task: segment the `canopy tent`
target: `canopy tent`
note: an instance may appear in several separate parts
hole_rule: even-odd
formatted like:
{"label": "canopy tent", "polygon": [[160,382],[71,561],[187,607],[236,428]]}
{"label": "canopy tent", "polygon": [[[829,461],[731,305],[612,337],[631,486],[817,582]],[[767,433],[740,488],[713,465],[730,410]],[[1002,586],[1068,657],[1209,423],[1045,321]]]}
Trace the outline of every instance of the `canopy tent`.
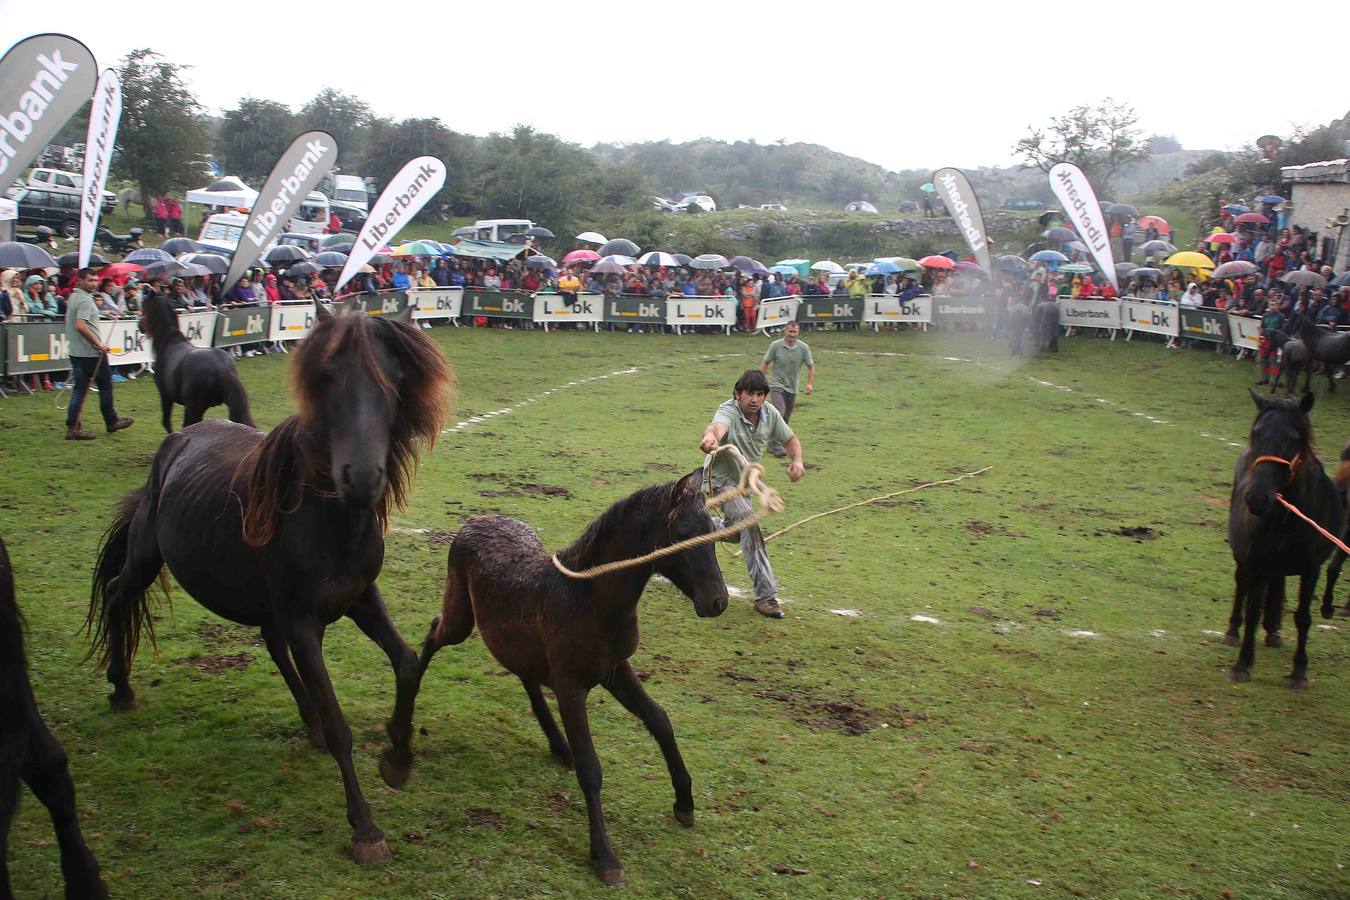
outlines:
{"label": "canopy tent", "polygon": [[522,245],[465,239],[452,246],[451,253],[456,256],[503,262],[516,258],[526,251],[526,247]]}
{"label": "canopy tent", "polygon": [[250,188],[235,176],[225,176],[202,188],[188,191],[186,195],[186,202],[233,208],[244,208],[251,209],[258,197],[258,192]]}

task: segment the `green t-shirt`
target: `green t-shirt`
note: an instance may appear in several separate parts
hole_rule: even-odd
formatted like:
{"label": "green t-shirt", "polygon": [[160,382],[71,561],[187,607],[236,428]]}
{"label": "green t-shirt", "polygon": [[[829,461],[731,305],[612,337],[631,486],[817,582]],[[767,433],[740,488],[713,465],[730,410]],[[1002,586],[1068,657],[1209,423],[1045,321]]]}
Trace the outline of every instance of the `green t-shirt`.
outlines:
{"label": "green t-shirt", "polygon": [[[735,445],[749,462],[759,462],[770,440],[778,444],[784,443],[793,437],[794,433],[777,409],[767,402],[761,407],[758,424],[752,427],[742,413],[736,399],[732,398],[722,403],[718,408],[712,422],[726,425],[727,431],[722,443]],[[711,475],[715,479],[720,477],[734,482],[739,479],[740,471],[736,460],[723,452],[714,459]]]}
{"label": "green t-shirt", "polygon": [[100,353],[80,332],[75,325],[78,318],[87,321],[96,334],[99,333],[99,319],[96,307],[92,297],[88,292],[77,288],[70,295],[67,301],[66,326],[65,330],[69,355],[75,357],[99,357]]}
{"label": "green t-shirt", "polygon": [[798,393],[798,387],[800,372],[803,366],[814,366],[813,356],[807,344],[799,339],[793,347],[789,348],[784,338],[771,342],[764,357],[764,362],[771,363],[770,376],[770,388],[794,394]]}

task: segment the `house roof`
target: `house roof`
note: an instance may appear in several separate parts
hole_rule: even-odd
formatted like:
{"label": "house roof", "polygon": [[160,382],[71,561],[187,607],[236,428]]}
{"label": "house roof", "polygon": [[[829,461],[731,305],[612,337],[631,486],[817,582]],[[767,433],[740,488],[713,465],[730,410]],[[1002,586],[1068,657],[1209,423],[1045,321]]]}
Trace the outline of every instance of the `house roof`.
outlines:
{"label": "house roof", "polygon": [[1281,178],[1283,182],[1306,183],[1350,183],[1350,159],[1343,158],[1339,159],[1314,162],[1296,166],[1281,167]]}

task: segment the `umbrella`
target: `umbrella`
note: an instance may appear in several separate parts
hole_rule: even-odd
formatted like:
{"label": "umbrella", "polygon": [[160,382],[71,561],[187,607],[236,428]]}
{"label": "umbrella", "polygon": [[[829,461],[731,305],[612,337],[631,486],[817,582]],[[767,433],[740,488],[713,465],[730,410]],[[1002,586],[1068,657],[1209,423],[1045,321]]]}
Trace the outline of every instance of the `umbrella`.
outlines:
{"label": "umbrella", "polygon": [[844,272],[843,267],[831,260],[823,260],[815,263],[810,266],[810,271],[823,272],[837,274]]}
{"label": "umbrella", "polygon": [[1337,287],[1343,287],[1350,286],[1350,271],[1340,273],[1331,283]]}
{"label": "umbrella", "polygon": [[348,259],[348,254],[342,252],[329,250],[321,252],[314,257],[313,262],[320,266],[329,267],[339,267],[345,265]]}
{"label": "umbrella", "polygon": [[0,268],[11,268],[20,269],[56,267],[56,262],[48,252],[35,244],[16,242],[5,242],[0,244]]}
{"label": "umbrella", "polygon": [[769,267],[769,272],[780,274],[786,277],[801,275],[794,266],[780,265]]}
{"label": "umbrella", "polygon": [[[100,269],[99,275],[103,277],[119,277],[132,274],[145,272],[145,267],[139,264],[123,262],[117,262]],[[0,260],[0,264],[3,264],[3,260]],[[0,249],[4,246],[0,244]]]}
{"label": "umbrella", "polygon": [[1236,260],[1221,264],[1211,273],[1211,277],[1220,279],[1229,278],[1238,278],[1258,272],[1260,268],[1253,263],[1243,260]]}
{"label": "umbrella", "polygon": [[1058,242],[1065,242],[1074,240],[1075,236],[1075,232],[1067,227],[1057,226],[1048,229],[1042,233],[1042,237]]}
{"label": "umbrella", "polygon": [[983,268],[973,261],[965,260],[960,260],[955,263],[955,269],[983,276],[985,274]]}
{"label": "umbrella", "polygon": [[477,229],[471,226],[466,226],[464,227],[457,228],[452,231],[452,237],[461,238],[473,238],[477,233]]}
{"label": "umbrella", "polygon": [[310,258],[310,254],[301,247],[293,245],[279,245],[270,249],[263,255],[263,259],[269,264],[276,265],[299,262]]}
{"label": "umbrella", "polygon": [[394,249],[393,256],[439,256],[443,254],[443,250],[438,242],[426,240],[417,240],[405,243]]}
{"label": "umbrella", "polygon": [[388,264],[393,262],[393,257],[387,253],[379,252],[370,257],[368,261],[371,264],[376,266]]}
{"label": "umbrella", "polygon": [[692,259],[689,265],[695,268],[706,269],[719,269],[728,267],[729,263],[725,257],[715,254],[703,254]]}
{"label": "umbrella", "polygon": [[1265,195],[1258,198],[1258,201],[1263,204],[1272,205],[1286,202],[1285,198],[1274,194],[1270,195]]}
{"label": "umbrella", "polygon": [[1206,236],[1203,242],[1214,244],[1233,244],[1238,243],[1240,239],[1235,235],[1228,233],[1224,233],[1220,232]]}
{"label": "umbrella", "polygon": [[593,250],[585,249],[580,249],[569,252],[563,257],[562,261],[564,265],[573,265],[579,263],[592,262],[600,259],[600,255]]}
{"label": "umbrella", "polygon": [[1033,254],[1030,258],[1031,261],[1045,263],[1064,263],[1068,262],[1068,257],[1063,254],[1053,250],[1043,250]]}
{"label": "umbrella", "polygon": [[921,185],[920,190],[926,193],[936,193],[936,187],[930,182]]}
{"label": "umbrella", "polygon": [[652,267],[675,267],[679,265],[678,261],[671,255],[667,253],[659,251],[650,251],[638,258],[637,262],[642,265]]}
{"label": "umbrella", "polygon": [[545,239],[550,239],[555,237],[554,233],[550,230],[541,226],[535,226],[526,230],[525,233],[527,236]]}
{"label": "umbrella", "polygon": [[1058,272],[1072,274],[1089,274],[1094,271],[1093,267],[1089,265],[1080,263],[1074,263],[1070,264],[1062,265],[1058,268]]}
{"label": "umbrella", "polygon": [[745,256],[735,256],[728,261],[728,265],[732,268],[734,268],[743,273],[749,274],[755,271],[756,262],[750,258]]}
{"label": "umbrella", "polygon": [[1176,252],[1176,248],[1171,243],[1161,240],[1152,240],[1141,245],[1139,249],[1147,255],[1172,254]]}
{"label": "umbrella", "polygon": [[207,270],[210,274],[223,275],[227,273],[230,263],[229,259],[223,256],[206,252],[185,255],[180,258],[181,262],[200,266]]}
{"label": "umbrella", "polygon": [[879,260],[873,262],[863,273],[868,276],[881,276],[894,274],[902,271],[899,266],[888,260]]}
{"label": "umbrella", "polygon": [[677,253],[672,255],[672,256],[680,266],[689,266],[692,261],[691,257],[684,254]]}
{"label": "umbrella", "polygon": [[591,267],[591,272],[597,274],[625,274],[628,266],[636,263],[631,257],[610,255],[602,258]]}
{"label": "umbrella", "polygon": [[132,262],[147,265],[155,261],[173,259],[172,255],[158,248],[143,248],[132,252],[124,258],[123,262]]}
{"label": "umbrella", "polygon": [[311,260],[302,260],[286,267],[283,273],[288,276],[295,275],[303,275],[316,274],[322,270],[322,267]]}
{"label": "umbrella", "polygon": [[197,269],[202,274],[209,274],[204,267],[184,262],[171,258],[166,260],[157,260],[146,265],[145,270],[146,274],[153,277],[161,276],[172,277],[182,277],[187,275],[190,269]]}
{"label": "umbrella", "polygon": [[1080,241],[1074,240],[1076,241],[1071,241],[1066,244],[1066,248],[1076,252],[1085,253],[1089,252],[1087,247]]}
{"label": "umbrella", "polygon": [[1110,200],[1099,200],[1098,203],[1099,207],[1104,214],[1107,209],[1115,203],[1114,201]]}
{"label": "umbrella", "polygon": [[1130,205],[1121,203],[1113,203],[1103,211],[1107,214],[1118,217],[1139,218],[1139,211],[1134,207]]}
{"label": "umbrella", "polygon": [[995,259],[993,263],[993,267],[1000,270],[1016,272],[1024,271],[1028,266],[1027,261],[1015,255],[1002,255]]}
{"label": "umbrella", "polygon": [[619,238],[605,242],[598,250],[601,256],[621,255],[628,257],[637,257],[641,251],[637,244],[627,239]]}
{"label": "umbrella", "polygon": [[919,264],[924,267],[942,269],[954,269],[956,265],[955,261],[945,256],[939,255],[929,255],[918,260]]}
{"label": "umbrella", "polygon": [[323,236],[320,241],[320,247],[324,249],[331,249],[341,244],[355,245],[355,237],[350,234],[339,233]]}
{"label": "umbrella", "polygon": [[1285,273],[1280,279],[1283,283],[1303,287],[1325,287],[1328,281],[1319,274],[1303,269]]}
{"label": "umbrella", "polygon": [[1140,266],[1131,262],[1120,262],[1115,264],[1115,270],[1118,276],[1129,276],[1137,270],[1141,268]]}
{"label": "umbrella", "polygon": [[547,270],[557,268],[557,263],[552,259],[543,255],[535,255],[528,258],[525,262],[526,268],[538,270]]}
{"label": "umbrella", "polygon": [[1260,213],[1253,212],[1249,212],[1238,215],[1235,221],[1241,224],[1252,224],[1267,225],[1272,222],[1268,217]]}
{"label": "umbrella", "polygon": [[1233,215],[1249,212],[1249,208],[1243,205],[1234,203],[1230,203],[1221,208]]}
{"label": "umbrella", "polygon": [[1172,228],[1167,221],[1160,216],[1152,215],[1146,215],[1138,219],[1136,226],[1141,230],[1146,231],[1151,228],[1155,229],[1161,233],[1165,232],[1170,234]]}
{"label": "umbrella", "polygon": [[1159,269],[1151,267],[1138,267],[1130,273],[1131,277],[1137,278],[1160,279],[1162,274]]}
{"label": "umbrella", "polygon": [[[69,252],[55,258],[57,263],[60,267],[74,266],[78,265],[79,260],[79,256],[78,252]],[[109,260],[96,253],[91,252],[89,259],[89,265],[95,267],[109,265]]]}
{"label": "umbrella", "polygon": [[1205,254],[1193,251],[1183,251],[1173,254],[1164,261],[1164,265],[1193,268],[1213,268],[1214,264],[1213,260]]}
{"label": "umbrella", "polygon": [[178,256],[184,253],[197,252],[201,250],[201,245],[194,240],[184,237],[174,237],[164,242],[160,247],[161,250],[174,256]]}
{"label": "umbrella", "polygon": [[585,231],[574,238],[579,241],[601,245],[609,241],[603,235],[593,231]]}

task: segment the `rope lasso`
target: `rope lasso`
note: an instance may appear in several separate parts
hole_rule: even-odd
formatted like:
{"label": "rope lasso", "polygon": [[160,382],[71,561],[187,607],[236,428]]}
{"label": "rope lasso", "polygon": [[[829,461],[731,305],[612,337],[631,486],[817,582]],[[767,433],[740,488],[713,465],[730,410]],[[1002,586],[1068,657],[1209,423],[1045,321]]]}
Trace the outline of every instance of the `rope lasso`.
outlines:
{"label": "rope lasso", "polygon": [[1298,517],[1310,525],[1325,538],[1334,544],[1343,552],[1350,556],[1350,548],[1335,536],[1329,532],[1318,523],[1298,509],[1295,505],[1285,499],[1281,493],[1277,492],[1273,495],[1281,504]]}
{"label": "rope lasso", "polygon": [[749,516],[734,524],[653,551],[635,558],[601,564],[578,572],[567,567],[554,552],[551,558],[554,565],[563,575],[578,579],[591,579],[613,572],[637,567],[680,552],[737,534],[755,525],[767,515],[783,511],[784,505],[777,491],[763,482],[764,467],[757,463],[749,463],[735,446],[728,444],[717,447],[710,455],[705,467],[704,484],[708,483],[706,472],[713,458],[720,453],[729,452],[740,465],[740,476],[737,486],[705,499],[705,505],[710,508],[719,507],[733,499],[751,494],[760,507]]}

